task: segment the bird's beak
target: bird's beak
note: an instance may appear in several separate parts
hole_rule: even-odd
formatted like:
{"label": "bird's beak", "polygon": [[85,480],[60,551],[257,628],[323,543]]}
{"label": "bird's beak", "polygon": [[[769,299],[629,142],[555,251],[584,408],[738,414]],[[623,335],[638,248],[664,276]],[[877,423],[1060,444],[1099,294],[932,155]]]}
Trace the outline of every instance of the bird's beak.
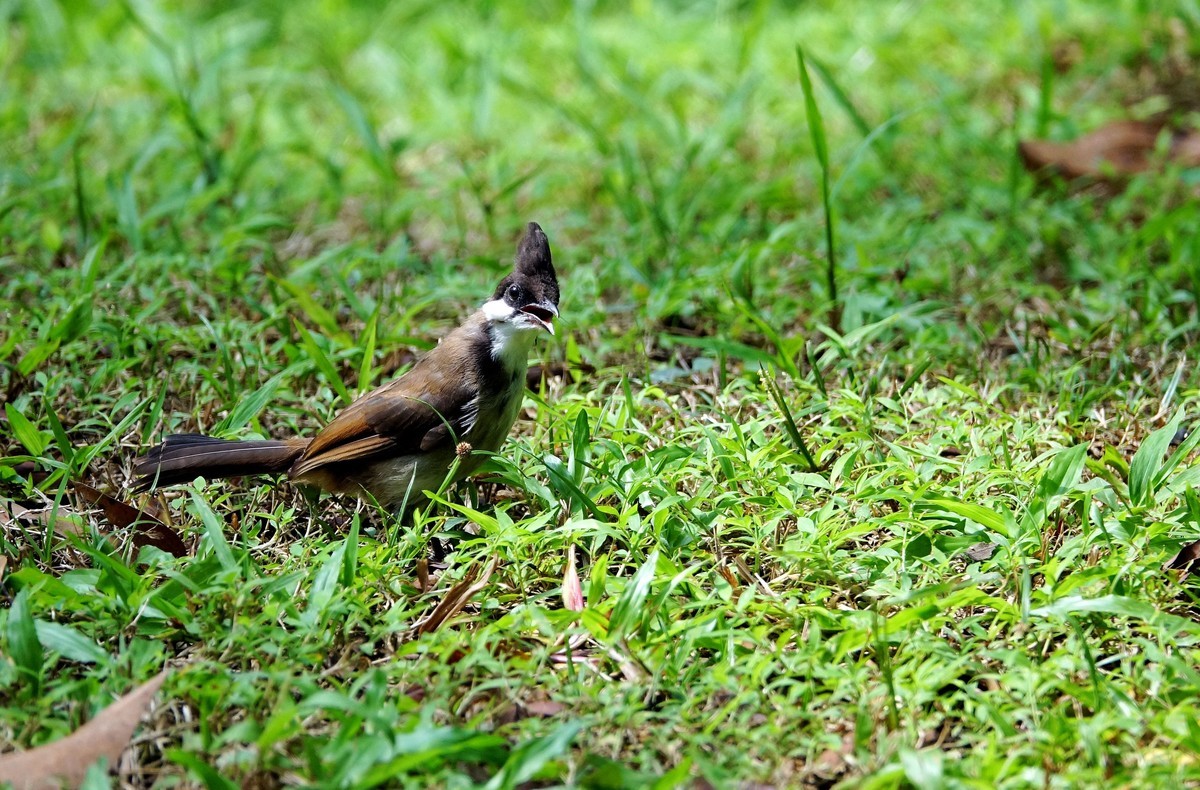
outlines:
{"label": "bird's beak", "polygon": [[526,305],[520,308],[520,312],[530,317],[541,327],[547,331],[552,335],[555,333],[553,325],[553,319],[559,315],[558,310],[556,306],[549,302],[544,302]]}

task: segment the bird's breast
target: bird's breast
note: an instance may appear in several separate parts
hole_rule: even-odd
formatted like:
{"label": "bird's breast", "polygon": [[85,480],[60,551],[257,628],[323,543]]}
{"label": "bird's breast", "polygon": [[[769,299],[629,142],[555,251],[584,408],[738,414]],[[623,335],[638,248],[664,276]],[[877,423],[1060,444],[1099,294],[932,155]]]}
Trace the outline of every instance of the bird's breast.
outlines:
{"label": "bird's breast", "polygon": [[524,371],[517,373],[511,373],[507,385],[492,393],[480,396],[478,413],[474,423],[464,438],[474,449],[492,452],[499,450],[517,418],[522,403],[524,384]]}

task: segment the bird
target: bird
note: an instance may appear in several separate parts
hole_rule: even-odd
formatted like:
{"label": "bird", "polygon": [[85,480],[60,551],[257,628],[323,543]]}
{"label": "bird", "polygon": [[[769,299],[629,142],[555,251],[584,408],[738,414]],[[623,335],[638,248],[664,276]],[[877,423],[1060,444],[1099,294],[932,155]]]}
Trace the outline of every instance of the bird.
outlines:
{"label": "bird", "polygon": [[197,478],[220,479],[262,474],[277,475],[335,494],[350,495],[404,515],[428,499],[423,492],[440,489],[457,457],[453,483],[465,478],[477,469],[486,456],[474,451],[497,452],[507,437],[522,407],[529,351],[542,331],[554,335],[560,292],[547,236],[536,222],[529,222],[517,247],[514,270],[502,279],[489,299],[403,374],[354,400],[314,436],[261,440],[227,440],[196,434],[173,434],[134,462],[135,492],[190,482]]}

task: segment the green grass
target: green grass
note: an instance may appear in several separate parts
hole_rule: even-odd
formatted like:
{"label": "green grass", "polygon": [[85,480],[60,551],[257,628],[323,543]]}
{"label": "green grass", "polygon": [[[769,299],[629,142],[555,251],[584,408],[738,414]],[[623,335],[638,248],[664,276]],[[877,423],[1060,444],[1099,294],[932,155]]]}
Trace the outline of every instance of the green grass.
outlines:
{"label": "green grass", "polygon": [[[1016,139],[1042,134],[1063,140],[1115,118],[1164,111],[1186,124],[1197,112],[1176,87],[1200,40],[1195,3],[1013,3],[1000,10],[963,2],[525,4],[152,4],[48,2],[0,4],[0,420],[0,502],[46,509],[41,517],[1,521],[0,746],[22,750],[65,736],[135,684],[173,668],[115,783],[130,786],[670,786],[831,785],[877,787],[1171,786],[1200,781],[1200,636],[1196,582],[1162,565],[1200,534],[1200,470],[1193,442],[1168,446],[1200,405],[1200,216],[1193,172],[1140,176],[1119,196],[1034,184],[1015,161]],[[528,397],[528,415],[490,471],[406,528],[365,508],[255,481],[201,484],[131,501],[160,510],[193,550],[182,560],[145,547],[73,498],[65,482],[76,478],[127,499],[133,457],[164,433],[197,430],[237,437],[313,432],[355,394],[394,375],[492,291],[526,220],[547,228],[563,284],[562,329],[537,355],[568,370]],[[470,603],[435,629],[419,627],[454,587],[475,581]],[[569,552],[576,552],[586,609],[566,610],[561,589]],[[434,537],[449,551],[426,589],[419,580]],[[797,69],[797,46],[808,63],[810,107]]]}

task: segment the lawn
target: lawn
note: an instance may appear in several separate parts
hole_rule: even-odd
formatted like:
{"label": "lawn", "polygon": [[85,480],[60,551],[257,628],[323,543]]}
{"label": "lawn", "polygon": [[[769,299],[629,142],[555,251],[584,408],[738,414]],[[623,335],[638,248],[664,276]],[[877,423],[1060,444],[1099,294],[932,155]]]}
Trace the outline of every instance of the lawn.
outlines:
{"label": "lawn", "polygon": [[[0,59],[0,752],[26,750],[62,739],[165,668],[166,678],[120,759],[88,773],[88,787],[783,787],[1161,787],[1200,783],[1200,584],[1169,561],[1200,536],[1200,372],[1200,208],[1197,171],[1168,167],[1111,185],[1039,181],[1020,167],[1019,139],[1071,139],[1115,119],[1161,117],[1187,127],[1199,119],[1200,12],[1193,0],[982,4],[959,1],[516,3],[168,3],[44,0],[2,4]],[[132,494],[133,459],[168,433],[196,431],[232,438],[311,435],[358,394],[394,377],[493,293],[526,221],[546,228],[563,290],[558,333],[539,342],[522,420],[485,472],[405,523],[369,507],[255,477]],[[114,506],[92,507],[79,482],[158,518],[183,542],[177,557]],[[585,605],[567,606],[576,573]]]}

